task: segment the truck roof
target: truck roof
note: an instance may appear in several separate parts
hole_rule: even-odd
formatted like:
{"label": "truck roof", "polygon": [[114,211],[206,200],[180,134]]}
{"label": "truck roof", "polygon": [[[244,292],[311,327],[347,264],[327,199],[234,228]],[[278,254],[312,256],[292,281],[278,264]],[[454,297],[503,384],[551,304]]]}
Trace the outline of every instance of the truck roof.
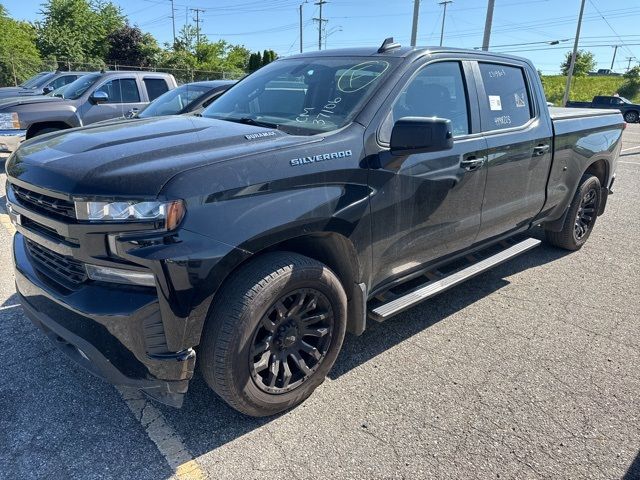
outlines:
{"label": "truck roof", "polygon": [[352,56],[393,57],[400,58],[417,57],[425,54],[448,53],[454,54],[458,53],[471,54],[478,57],[485,56],[495,58],[497,57],[518,60],[527,60],[522,57],[478,50],[466,49],[442,46],[399,46],[394,48],[390,48],[381,52],[379,51],[379,47],[364,47],[333,49],[309,52],[289,56],[285,58],[323,57],[340,56]]}

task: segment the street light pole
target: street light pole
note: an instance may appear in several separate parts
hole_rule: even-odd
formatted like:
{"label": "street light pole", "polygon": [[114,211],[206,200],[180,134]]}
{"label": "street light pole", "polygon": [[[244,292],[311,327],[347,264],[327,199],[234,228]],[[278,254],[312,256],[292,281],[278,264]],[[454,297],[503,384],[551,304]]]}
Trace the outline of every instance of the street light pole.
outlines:
{"label": "street light pole", "polygon": [[570,63],[565,90],[563,98],[562,106],[565,106],[569,98],[571,82],[575,66],[576,57],[578,48],[581,26],[585,4],[586,0],[582,0],[579,14],[577,27],[573,50],[571,58]]}
{"label": "street light pole", "polygon": [[443,42],[444,31],[446,15],[447,7],[448,4],[453,3],[453,0],[445,0],[441,2],[439,2],[439,5],[443,5],[444,7],[443,17],[442,22],[441,29],[440,42],[440,46],[442,46]]}
{"label": "street light pole", "polygon": [[614,67],[615,57],[616,59],[617,50],[619,46],[620,45],[614,45],[614,51],[612,60],[610,70],[613,71]]}
{"label": "street light pole", "polygon": [[301,3],[299,6],[299,25],[300,45],[299,47],[300,53],[303,53],[303,5],[308,2],[305,1],[306,2]]}

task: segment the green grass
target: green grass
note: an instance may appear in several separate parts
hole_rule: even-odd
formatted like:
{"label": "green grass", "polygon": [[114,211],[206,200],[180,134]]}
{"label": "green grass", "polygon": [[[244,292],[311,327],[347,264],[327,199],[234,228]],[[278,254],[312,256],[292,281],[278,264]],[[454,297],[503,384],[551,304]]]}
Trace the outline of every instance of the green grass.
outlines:
{"label": "green grass", "polygon": [[[603,76],[599,77],[591,76],[586,76],[582,77],[574,77],[570,94],[569,99],[573,101],[591,101],[595,95],[613,95],[624,82],[624,77],[613,77]],[[557,76],[543,76],[542,79],[547,100],[558,106],[562,105],[562,100],[566,82],[566,76],[555,75]],[[634,101],[640,101],[640,95],[637,95],[635,99],[628,99]]]}

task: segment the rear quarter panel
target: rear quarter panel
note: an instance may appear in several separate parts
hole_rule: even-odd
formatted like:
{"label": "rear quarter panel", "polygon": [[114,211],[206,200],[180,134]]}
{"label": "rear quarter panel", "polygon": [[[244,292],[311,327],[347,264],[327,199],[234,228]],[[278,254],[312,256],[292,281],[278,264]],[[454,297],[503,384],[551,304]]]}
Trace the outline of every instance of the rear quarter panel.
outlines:
{"label": "rear quarter panel", "polygon": [[615,173],[618,157],[621,147],[621,139],[624,126],[624,120],[620,114],[607,111],[597,115],[593,114],[582,117],[553,118],[554,134],[554,159],[547,188],[547,205],[552,207],[547,216],[551,220],[557,219],[564,213],[570,202],[582,176],[589,166],[599,160],[604,160],[607,166],[605,187],[609,185]]}

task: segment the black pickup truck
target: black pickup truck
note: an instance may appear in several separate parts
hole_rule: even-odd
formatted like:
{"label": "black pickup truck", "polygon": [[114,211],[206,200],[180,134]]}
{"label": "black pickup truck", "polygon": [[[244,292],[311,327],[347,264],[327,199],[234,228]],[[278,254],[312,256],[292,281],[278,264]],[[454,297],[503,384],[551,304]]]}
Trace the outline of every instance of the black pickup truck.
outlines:
{"label": "black pickup truck", "polygon": [[526,232],[541,224],[551,245],[577,251],[587,239],[611,192],[625,122],[618,111],[548,109],[535,67],[528,61],[517,57],[439,47],[406,49],[388,40],[381,47],[313,52],[275,61],[239,82],[198,116],[174,116],[114,122],[47,134],[25,142],[6,162],[8,210],[17,230],[13,243],[18,296],[28,316],[70,356],[93,373],[116,384],[132,386],[169,405],[180,406],[197,362],[206,381],[229,405],[249,415],[272,415],[302,402],[321,383],[337,358],[346,331],[361,335],[370,320],[380,322],[541,243]]}
{"label": "black pickup truck", "polygon": [[577,102],[571,101],[567,102],[566,107],[575,108],[615,109],[621,112],[624,118],[627,123],[637,123],[640,119],[640,105],[634,103],[623,97],[617,96],[595,96],[591,102]]}

